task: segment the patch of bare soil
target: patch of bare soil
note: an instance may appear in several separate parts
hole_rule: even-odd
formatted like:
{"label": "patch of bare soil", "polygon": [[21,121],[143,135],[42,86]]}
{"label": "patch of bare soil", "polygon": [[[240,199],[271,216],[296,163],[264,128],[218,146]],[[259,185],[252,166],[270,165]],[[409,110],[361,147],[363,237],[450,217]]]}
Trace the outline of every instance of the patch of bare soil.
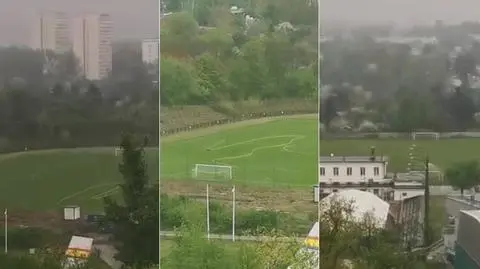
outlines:
{"label": "patch of bare soil", "polygon": [[[236,185],[236,205],[241,208],[278,210],[279,211],[295,213],[313,213],[318,212],[318,207],[313,201],[313,194],[310,188],[303,189],[282,187],[265,187],[245,185]],[[161,181],[161,192],[170,195],[183,195],[195,199],[205,201],[207,182],[188,180],[167,180],[165,179]],[[229,207],[232,203],[232,184],[208,182],[210,199],[218,201]]]}
{"label": "patch of bare soil", "polygon": [[[38,211],[18,209],[8,209],[8,227],[13,228],[20,228],[33,227],[40,228],[51,231],[58,234],[66,233],[70,234],[79,233],[83,233],[88,228],[87,225],[83,219],[72,221],[63,220],[63,212],[59,211]],[[0,220],[0,226],[5,226],[5,220],[3,216]]]}

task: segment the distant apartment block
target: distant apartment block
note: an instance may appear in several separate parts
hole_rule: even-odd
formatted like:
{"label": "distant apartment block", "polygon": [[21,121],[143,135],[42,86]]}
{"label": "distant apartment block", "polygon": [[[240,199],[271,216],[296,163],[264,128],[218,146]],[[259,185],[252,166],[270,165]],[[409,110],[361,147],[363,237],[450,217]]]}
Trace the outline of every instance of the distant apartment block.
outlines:
{"label": "distant apartment block", "polygon": [[159,57],[159,44],[160,40],[158,39],[146,39],[142,41],[142,61],[145,63],[149,64],[153,64],[158,63]]}
{"label": "distant apartment block", "polygon": [[49,11],[47,12],[42,12],[37,14],[34,19],[31,44],[32,49],[47,50],[51,50],[57,53],[63,53],[71,49],[69,18],[64,12]]}
{"label": "distant apartment block", "polygon": [[93,80],[99,80],[108,76],[112,68],[112,49],[113,23],[111,17],[107,14],[86,14],[75,18],[74,17],[72,31],[73,51],[79,62],[81,73],[86,79]]}

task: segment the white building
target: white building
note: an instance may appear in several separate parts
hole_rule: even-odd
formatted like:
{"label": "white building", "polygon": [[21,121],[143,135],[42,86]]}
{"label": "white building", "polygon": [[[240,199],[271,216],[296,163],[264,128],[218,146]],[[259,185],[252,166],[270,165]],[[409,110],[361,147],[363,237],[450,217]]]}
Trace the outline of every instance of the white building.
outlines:
{"label": "white building", "polygon": [[68,17],[64,12],[46,11],[36,15],[34,19],[31,40],[31,48],[41,50],[51,50],[57,53],[63,53],[68,51],[71,49],[70,26]]}
{"label": "white building", "polygon": [[408,173],[400,174],[397,176],[387,174],[388,158],[384,156],[321,156],[319,167],[319,187],[320,197],[324,197],[331,193],[337,192],[341,190],[354,189],[371,192],[374,194],[387,201],[397,200],[398,201],[418,196],[419,195],[424,195],[424,178],[418,178]]}
{"label": "white building", "polygon": [[158,39],[146,39],[142,41],[142,61],[147,64],[154,64],[158,63],[159,59],[159,51],[160,47],[159,46],[160,40]]}
{"label": "white building", "polygon": [[364,191],[369,191],[387,200],[392,188],[392,179],[387,178],[387,172],[388,158],[383,156],[321,156],[319,167],[319,179],[321,196],[327,195],[333,192],[337,192],[342,189],[358,189]]}
{"label": "white building", "polygon": [[74,19],[73,26],[73,50],[79,62],[82,75],[87,79],[92,80],[98,80],[107,77],[112,68],[112,47],[113,25],[111,17],[107,14],[85,14]]}

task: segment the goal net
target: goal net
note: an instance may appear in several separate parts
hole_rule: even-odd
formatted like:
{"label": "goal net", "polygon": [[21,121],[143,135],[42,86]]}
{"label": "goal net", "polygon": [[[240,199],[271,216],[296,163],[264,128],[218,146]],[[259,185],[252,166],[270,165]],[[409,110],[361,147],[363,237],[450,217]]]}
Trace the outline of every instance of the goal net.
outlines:
{"label": "goal net", "polygon": [[203,180],[228,180],[232,179],[232,166],[220,165],[200,164],[196,164],[192,171],[193,177],[193,178]]}
{"label": "goal net", "polygon": [[116,156],[122,155],[123,151],[123,149],[119,147],[115,147],[114,150],[115,157]]}
{"label": "goal net", "polygon": [[434,132],[412,132],[411,135],[412,140],[424,139],[428,139],[439,140],[440,138],[440,133]]}

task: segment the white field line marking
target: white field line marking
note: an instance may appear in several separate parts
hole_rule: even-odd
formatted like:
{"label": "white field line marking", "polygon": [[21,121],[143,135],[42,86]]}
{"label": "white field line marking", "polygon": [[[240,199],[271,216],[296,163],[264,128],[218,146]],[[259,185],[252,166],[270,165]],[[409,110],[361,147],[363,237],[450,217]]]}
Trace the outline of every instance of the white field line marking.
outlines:
{"label": "white field line marking", "polygon": [[60,204],[65,201],[72,198],[82,194],[91,190],[97,188],[105,186],[113,185],[114,184],[118,184],[118,182],[108,182],[110,183],[105,183],[93,185],[86,188],[80,191],[74,193],[70,195],[64,197],[58,200],[57,204]]}
{"label": "white field line marking", "polygon": [[291,139],[286,143],[257,147],[252,149],[249,153],[233,156],[223,157],[214,159],[214,161],[223,160],[231,160],[254,156],[255,152],[256,152],[260,150],[273,148],[284,147],[290,145],[296,141],[297,140],[302,139],[306,136],[300,135],[287,135],[283,136],[278,136],[266,137],[255,139],[250,140],[221,147],[222,149],[230,147],[234,145],[240,145],[244,144],[268,139],[284,137],[294,137]]}
{"label": "white field line marking", "polygon": [[116,186],[106,191],[92,196],[91,198],[97,200],[102,199],[102,198],[110,196],[117,192],[120,187],[118,186]]}
{"label": "white field line marking", "polygon": [[213,151],[220,150],[224,149],[229,148],[240,145],[249,144],[253,142],[255,142],[265,140],[269,140],[277,138],[292,138],[303,137],[301,138],[305,137],[301,135],[283,135],[279,136],[269,136],[251,139],[240,142],[229,144],[223,146],[212,148],[210,149]]}
{"label": "white field line marking", "polygon": [[220,145],[225,143],[227,141],[224,139],[222,139],[216,142],[212,145],[211,145],[203,148],[211,150],[215,148],[216,147],[220,146]]}

